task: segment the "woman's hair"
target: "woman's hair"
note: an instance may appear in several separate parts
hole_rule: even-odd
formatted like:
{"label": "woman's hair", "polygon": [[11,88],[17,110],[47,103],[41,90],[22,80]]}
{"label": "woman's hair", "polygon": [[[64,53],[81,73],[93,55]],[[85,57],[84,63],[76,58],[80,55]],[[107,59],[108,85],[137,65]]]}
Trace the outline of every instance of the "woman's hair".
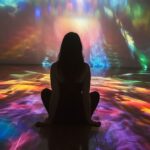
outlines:
{"label": "woman's hair", "polygon": [[63,74],[63,77],[69,79],[75,79],[79,78],[80,75],[82,71],[84,64],[84,60],[82,52],[82,44],[80,38],[78,34],[73,32],[70,32],[66,34],[63,39],[60,50],[58,57],[58,66],[59,70],[61,70]]}

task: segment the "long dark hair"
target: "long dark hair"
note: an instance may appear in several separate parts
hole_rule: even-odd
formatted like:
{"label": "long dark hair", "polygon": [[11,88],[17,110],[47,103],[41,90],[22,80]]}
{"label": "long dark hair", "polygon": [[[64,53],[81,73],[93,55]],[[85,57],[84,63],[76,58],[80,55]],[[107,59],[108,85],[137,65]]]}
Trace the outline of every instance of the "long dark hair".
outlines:
{"label": "long dark hair", "polygon": [[82,44],[80,38],[78,34],[73,32],[70,32],[66,34],[63,39],[60,50],[58,57],[58,69],[62,71],[63,77],[66,79],[75,79],[79,78],[80,75],[82,71],[84,64],[84,60],[82,52]]}

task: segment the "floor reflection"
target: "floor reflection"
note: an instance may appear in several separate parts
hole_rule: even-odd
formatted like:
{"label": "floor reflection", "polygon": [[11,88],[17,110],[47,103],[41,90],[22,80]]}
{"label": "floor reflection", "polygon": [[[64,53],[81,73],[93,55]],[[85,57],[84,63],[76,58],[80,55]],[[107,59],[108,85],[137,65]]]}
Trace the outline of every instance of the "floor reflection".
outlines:
{"label": "floor reflection", "polygon": [[91,91],[96,90],[100,93],[101,99],[98,107],[93,116],[93,120],[101,120],[102,124],[101,128],[95,130],[87,128],[67,127],[62,126],[39,130],[33,125],[38,121],[42,121],[47,117],[47,113],[43,107],[40,98],[40,91],[46,87],[50,87],[49,78],[49,70],[45,70],[40,67],[33,66],[23,67],[13,66],[15,67],[1,66],[2,71],[0,78],[0,146],[2,150],[5,149],[15,150],[22,149],[53,149],[63,149],[67,150],[67,148],[74,150],[101,150],[126,149],[133,150],[135,149],[146,150],[150,149],[150,92],[150,73],[146,72],[127,70],[110,70],[93,73],[91,84]]}

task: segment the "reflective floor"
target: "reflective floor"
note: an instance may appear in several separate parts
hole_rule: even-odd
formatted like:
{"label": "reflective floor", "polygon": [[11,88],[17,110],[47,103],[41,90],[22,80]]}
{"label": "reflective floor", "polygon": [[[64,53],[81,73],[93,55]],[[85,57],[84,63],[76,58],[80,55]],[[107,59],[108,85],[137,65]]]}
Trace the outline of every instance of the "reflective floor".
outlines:
{"label": "reflective floor", "polygon": [[95,90],[99,92],[101,96],[100,102],[93,116],[93,120],[100,120],[103,125],[99,128],[92,128],[80,126],[54,126],[41,129],[35,127],[35,123],[38,121],[42,121],[48,116],[41,102],[40,96],[40,92],[43,88],[48,87],[50,88],[49,75],[49,70],[47,70],[37,66],[0,66],[1,71],[0,72],[0,150],[48,150],[46,149],[55,150],[150,150],[150,73],[148,72],[134,70],[124,70],[126,69],[118,70],[113,69],[111,70],[92,70],[91,91]]}

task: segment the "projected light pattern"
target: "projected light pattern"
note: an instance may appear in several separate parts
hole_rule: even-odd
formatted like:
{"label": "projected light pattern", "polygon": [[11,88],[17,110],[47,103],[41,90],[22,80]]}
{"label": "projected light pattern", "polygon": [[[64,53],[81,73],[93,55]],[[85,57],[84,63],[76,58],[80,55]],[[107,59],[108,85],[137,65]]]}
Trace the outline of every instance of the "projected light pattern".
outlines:
{"label": "projected light pattern", "polygon": [[129,48],[131,51],[132,56],[135,60],[135,54],[137,56],[141,65],[144,70],[147,70],[148,69],[149,59],[146,55],[142,54],[143,53],[139,50],[138,49],[136,46],[134,41],[130,34],[129,35],[128,31],[126,31],[123,27],[122,23],[118,20],[117,19],[117,23],[121,26],[120,27],[121,32],[127,43]]}
{"label": "projected light pattern", "polygon": [[122,28],[121,27],[121,32],[127,43],[129,48],[131,51],[132,57],[135,58],[134,55],[134,54],[136,50],[136,48],[135,43],[133,39],[129,34],[127,31]]}
{"label": "projected light pattern", "polygon": [[[82,0],[65,0],[61,1],[47,0],[8,0],[0,0],[0,18],[2,20],[0,31],[1,36],[0,41],[0,52],[2,52],[0,58],[0,63],[33,64],[41,64],[44,58],[48,56],[51,62],[55,61],[63,38],[66,33],[72,31],[77,32],[80,36],[83,44],[84,52],[84,57],[90,65],[90,56],[94,47],[96,47],[98,41],[102,41],[105,40],[105,47],[103,44],[99,47],[99,51],[102,51],[106,59],[101,59],[97,56],[92,54],[92,57],[95,61],[93,66],[114,67],[128,67],[128,63],[126,61],[126,57],[133,66],[145,68],[149,68],[150,64],[147,58],[150,57],[149,51],[150,43],[149,45],[150,34],[149,21],[150,17],[149,0],[142,1],[122,0],[90,0],[86,1]],[[118,26],[117,27],[116,18],[118,18],[122,24],[122,27]],[[114,53],[118,59],[118,63],[113,57]],[[122,28],[121,36],[117,33]],[[128,46],[128,49],[124,44],[125,41]],[[135,53],[138,58],[138,60],[134,57]],[[147,53],[143,52],[148,49]],[[111,52],[109,51],[111,46]],[[124,38],[121,38],[122,35]]]}
{"label": "projected light pattern", "polygon": [[0,141],[3,141],[9,139],[9,138],[14,136],[17,137],[18,132],[14,125],[13,126],[12,122],[8,122],[8,120],[6,119],[4,120],[0,119],[0,126],[1,132],[0,137]]}
{"label": "projected light pattern", "polygon": [[105,3],[110,5],[110,7],[116,10],[118,9],[122,9],[126,7],[127,7],[128,3],[129,0],[120,0],[122,1],[115,0],[111,0],[107,1],[109,0],[104,0]]}
{"label": "projected light pattern", "polygon": [[93,68],[101,68],[102,69],[111,67],[110,66],[109,61],[103,49],[102,45],[97,44],[93,45],[93,46],[90,51],[91,51],[90,56],[90,66]]}
{"label": "projected light pattern", "polygon": [[27,2],[29,0],[1,0],[0,3],[0,7],[7,7],[7,6],[11,7],[15,7],[15,9],[18,5],[18,4]]}
{"label": "projected light pattern", "polygon": [[52,64],[52,62],[51,64],[48,57],[45,57],[42,63],[42,66],[45,68],[50,68]]}
{"label": "projected light pattern", "polygon": [[41,9],[37,6],[35,9],[35,16],[38,21],[41,17]]}
{"label": "projected light pattern", "polygon": [[[149,73],[130,73],[126,74],[122,74],[111,77],[92,77],[91,84],[91,91],[96,90],[100,92],[101,98],[100,103],[94,115],[93,114],[93,119],[100,119],[102,123],[101,131],[101,135],[97,135],[97,140],[104,139],[103,142],[102,149],[107,147],[114,149],[130,149],[128,150],[136,149],[147,150],[150,148],[150,144],[148,140],[150,137],[149,133],[150,127],[150,107],[149,98],[150,98]],[[30,149],[37,149],[40,142],[40,137],[36,130],[33,129],[33,124],[38,121],[44,119],[47,115],[45,110],[41,102],[40,97],[40,93],[42,89],[50,86],[49,79],[49,73],[42,73],[38,71],[22,71],[23,69],[18,70],[19,73],[11,74],[4,80],[0,80],[0,99],[1,103],[0,108],[0,141],[3,141],[3,148],[12,149],[16,148],[17,149],[29,148]],[[11,68],[6,72],[8,76],[8,71],[11,72]],[[102,141],[98,141],[100,145]],[[30,144],[34,142],[34,145]]]}
{"label": "projected light pattern", "polygon": [[104,11],[106,15],[107,15],[111,18],[115,17],[114,16],[113,11],[107,7],[104,7]]}

